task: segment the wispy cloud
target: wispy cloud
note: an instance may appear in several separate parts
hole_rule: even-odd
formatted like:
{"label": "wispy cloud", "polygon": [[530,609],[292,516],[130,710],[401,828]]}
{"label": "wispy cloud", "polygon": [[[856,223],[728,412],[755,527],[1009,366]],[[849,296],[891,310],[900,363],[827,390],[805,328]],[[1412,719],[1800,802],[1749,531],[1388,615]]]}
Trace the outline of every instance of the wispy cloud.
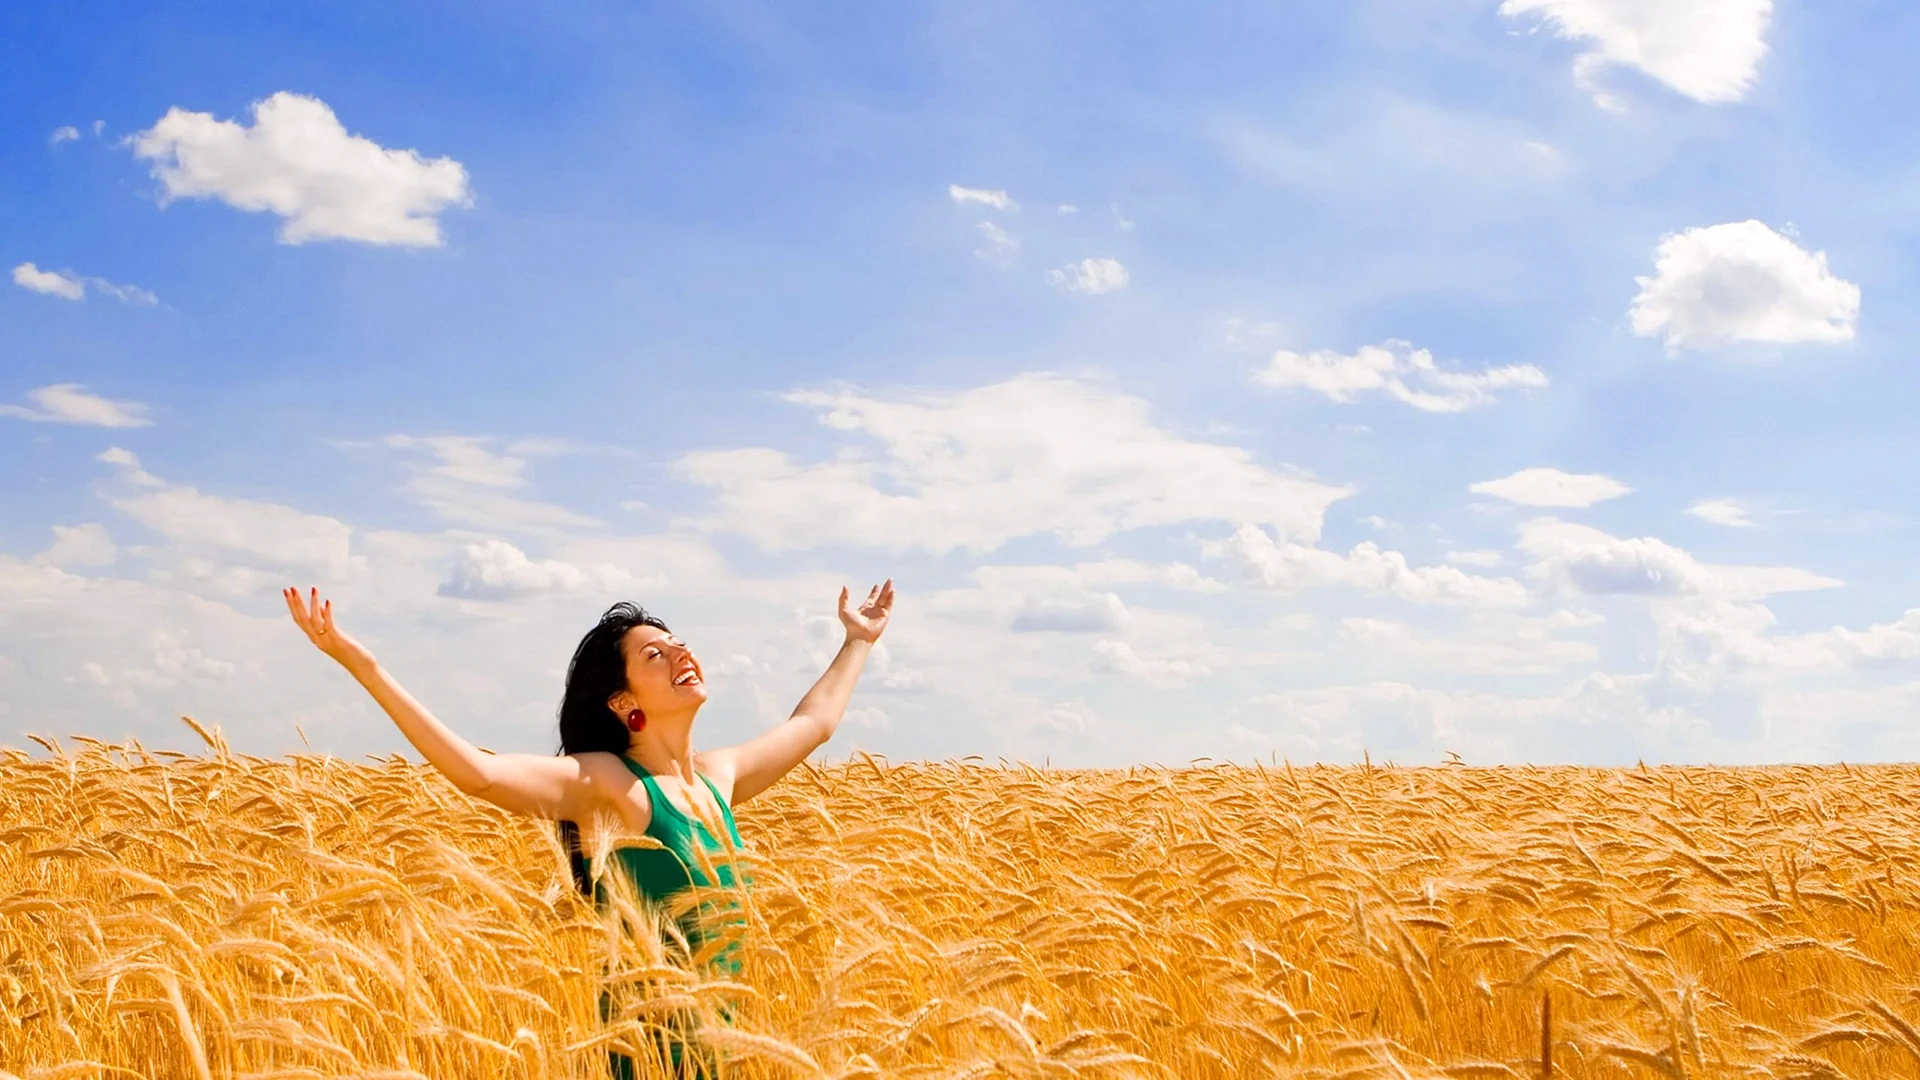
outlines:
{"label": "wispy cloud", "polygon": [[1730,498],[1717,498],[1697,501],[1688,507],[1684,513],[1711,523],[1734,528],[1750,528],[1758,526],[1752,517],[1752,510],[1737,500]]}
{"label": "wispy cloud", "polygon": [[1364,347],[1349,355],[1323,349],[1305,354],[1286,349],[1276,352],[1267,365],[1254,373],[1255,382],[1271,387],[1309,389],[1345,404],[1367,394],[1381,394],[1425,412],[1455,412],[1493,403],[1503,391],[1545,387],[1549,381],[1545,373],[1531,364],[1514,364],[1467,373],[1439,368],[1429,350],[1413,348],[1405,342],[1391,341]]}
{"label": "wispy cloud", "polygon": [[84,299],[89,286],[122,302],[150,306],[158,302],[157,295],[137,286],[116,284],[103,278],[82,276],[69,271],[60,272],[42,270],[30,262],[15,266],[12,271],[12,279],[17,285],[39,293],[76,301]]}
{"label": "wispy cloud", "polygon": [[33,407],[0,403],[0,415],[24,420],[112,428],[131,428],[151,425],[147,406],[138,402],[108,399],[91,393],[78,383],[62,383],[39,388],[29,392]]}

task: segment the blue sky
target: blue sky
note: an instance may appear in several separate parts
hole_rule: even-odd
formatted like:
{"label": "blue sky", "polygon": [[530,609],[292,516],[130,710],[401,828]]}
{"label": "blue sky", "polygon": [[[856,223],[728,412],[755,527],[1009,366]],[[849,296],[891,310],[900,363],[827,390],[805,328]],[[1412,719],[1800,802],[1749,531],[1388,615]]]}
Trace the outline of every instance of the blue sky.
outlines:
{"label": "blue sky", "polygon": [[897,578],[901,611],[832,750],[1101,764],[1212,759],[1633,762],[1913,759],[1920,656],[1911,350],[1919,137],[1890,106],[1920,91],[1904,52],[1920,14],[1902,6],[1497,0],[1202,9],[1058,4],[795,9],[744,5],[361,5],[216,11],[195,5],[13,5],[0,15],[0,72],[14,106],[0,120],[0,461],[0,742],[68,732],[183,746],[180,712],[222,725],[245,750],[389,753],[400,737],[284,620],[278,585],[317,581],[390,668],[457,729],[496,749],[550,750],[563,662],[599,608],[630,597],[666,616],[715,673],[701,741],[730,742],[784,716],[830,651],[837,586]]}

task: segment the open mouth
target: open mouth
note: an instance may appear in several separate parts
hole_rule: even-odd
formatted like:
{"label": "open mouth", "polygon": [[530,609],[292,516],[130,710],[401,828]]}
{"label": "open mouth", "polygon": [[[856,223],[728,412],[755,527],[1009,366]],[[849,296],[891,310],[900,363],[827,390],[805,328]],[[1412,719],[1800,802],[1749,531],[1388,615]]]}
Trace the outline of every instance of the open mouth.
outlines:
{"label": "open mouth", "polygon": [[698,671],[693,668],[687,668],[673,680],[673,685],[680,686],[693,684],[701,681]]}

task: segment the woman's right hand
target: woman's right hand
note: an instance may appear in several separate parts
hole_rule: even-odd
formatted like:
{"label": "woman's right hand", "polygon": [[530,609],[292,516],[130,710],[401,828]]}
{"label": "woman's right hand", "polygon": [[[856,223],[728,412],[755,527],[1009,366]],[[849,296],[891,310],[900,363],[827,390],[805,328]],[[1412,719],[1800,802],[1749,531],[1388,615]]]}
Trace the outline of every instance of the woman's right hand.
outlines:
{"label": "woman's right hand", "polygon": [[330,599],[322,602],[316,586],[311,592],[311,603],[302,597],[297,588],[283,589],[283,596],[294,621],[316,647],[343,666],[351,668],[357,664],[371,662],[371,654],[357,641],[339,629],[333,622]]}

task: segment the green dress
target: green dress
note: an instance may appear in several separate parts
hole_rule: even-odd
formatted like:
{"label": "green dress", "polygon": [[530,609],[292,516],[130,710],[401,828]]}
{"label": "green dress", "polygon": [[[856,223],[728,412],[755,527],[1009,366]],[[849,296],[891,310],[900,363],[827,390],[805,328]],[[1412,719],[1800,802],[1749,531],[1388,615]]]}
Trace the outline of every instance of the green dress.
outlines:
{"label": "green dress", "polygon": [[[720,810],[727,837],[724,842],[701,822],[688,816],[665,796],[654,777],[634,759],[622,754],[622,759],[644,786],[653,810],[645,835],[659,842],[661,848],[616,847],[611,854],[620,872],[629,879],[642,899],[652,905],[666,905],[680,892],[691,887],[713,888],[696,852],[703,848],[721,888],[748,887],[751,882],[732,865],[731,852],[745,847],[728,804],[711,780],[700,774]],[[656,1031],[654,1043],[668,1074],[698,1080],[714,1075],[711,1054],[688,1038],[690,1022],[682,1020]],[[716,922],[712,904],[684,915],[678,925],[695,955],[712,935],[712,928],[738,920]],[[710,961],[709,970],[732,976],[741,972],[737,940],[729,942]],[[614,1052],[609,1063],[615,1080],[632,1080],[637,1074],[633,1058]],[[605,882],[594,885],[595,905],[604,906],[607,901]],[[611,1019],[611,999],[603,992],[600,1001],[603,1022]]]}

